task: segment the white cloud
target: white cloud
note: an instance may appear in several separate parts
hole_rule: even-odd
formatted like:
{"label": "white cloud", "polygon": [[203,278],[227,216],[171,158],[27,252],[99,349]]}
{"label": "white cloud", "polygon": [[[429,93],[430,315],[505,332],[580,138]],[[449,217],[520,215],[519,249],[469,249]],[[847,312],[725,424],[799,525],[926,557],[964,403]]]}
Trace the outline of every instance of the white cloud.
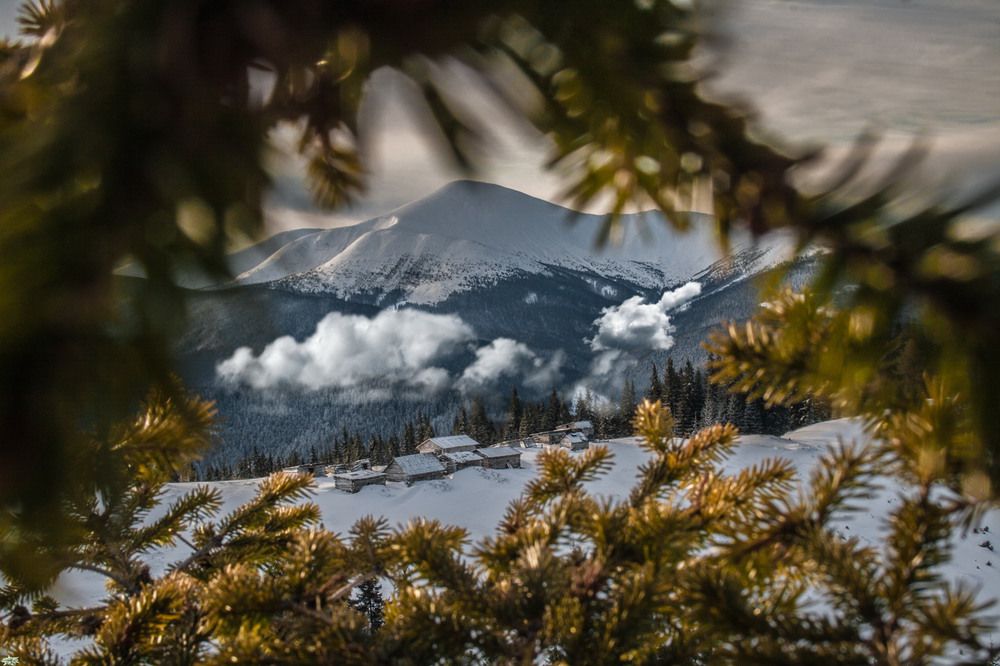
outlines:
{"label": "white cloud", "polygon": [[592,323],[599,330],[589,341],[592,350],[599,352],[615,350],[625,352],[652,350],[669,350],[674,344],[673,333],[675,329],[667,312],[681,306],[701,293],[701,284],[690,282],[675,290],[665,292],[657,303],[648,303],[640,296],[631,297],[619,305],[603,309],[600,317]]}
{"label": "white cloud", "polygon": [[694,282],[690,282],[672,291],[664,292],[657,305],[664,311],[672,310],[685,304],[702,293],[700,283]]}
{"label": "white cloud", "polygon": [[280,337],[267,346],[258,357],[248,347],[240,348],[228,359],[218,364],[216,373],[225,381],[246,383],[257,388],[286,384],[300,385],[312,389],[329,386],[352,386],[371,378],[386,379],[436,391],[450,384],[449,372],[434,364],[459,351],[475,337],[471,327],[456,315],[433,314],[411,309],[384,311],[373,317],[330,313],[319,322],[314,334],[300,343],[289,336]]}
{"label": "white cloud", "polygon": [[433,393],[453,387],[465,391],[490,386],[503,377],[519,378],[521,383],[529,388],[546,389],[562,381],[561,367],[565,356],[560,350],[546,362],[523,343],[507,338],[499,338],[475,351],[475,359],[456,380],[441,364],[467,351],[475,338],[472,328],[457,315],[433,314],[414,309],[383,310],[374,317],[330,313],[319,322],[314,333],[300,343],[290,336],[280,337],[265,347],[258,357],[247,347],[240,348],[216,367],[217,376],[225,382],[247,384],[258,389],[284,385],[309,388],[371,386],[388,382],[402,389]]}
{"label": "white cloud", "polygon": [[[591,377],[607,377],[616,375],[635,362],[631,359],[623,359],[623,353],[619,350],[606,350],[596,355],[591,363],[590,373]],[[617,381],[613,383],[621,383]]]}
{"label": "white cloud", "polygon": [[475,361],[466,368],[456,384],[459,389],[466,391],[490,385],[503,376],[522,377],[524,385],[537,389],[545,389],[561,381],[562,377],[560,370],[563,360],[563,353],[557,353],[547,362],[540,358],[526,344],[507,338],[497,338],[488,345],[477,349]]}
{"label": "white cloud", "polygon": [[[475,359],[455,378],[444,366],[469,350],[476,337],[473,329],[456,314],[435,314],[408,308],[399,310],[385,310],[373,317],[332,313],[321,319],[312,335],[300,342],[289,336],[278,337],[257,356],[249,347],[240,348],[216,366],[217,376],[225,382],[246,384],[259,389],[283,385],[309,388],[369,386],[390,384],[404,389],[431,393],[453,388],[466,392],[493,386],[504,376],[539,391],[561,384],[564,355],[561,351],[544,360],[527,345],[509,338],[499,338],[475,350]],[[590,373],[594,381],[615,377],[634,360],[633,353],[649,350],[667,350],[673,345],[673,327],[668,312],[683,305],[700,293],[700,285],[693,282],[666,293],[655,303],[647,303],[640,297],[631,297],[618,306],[605,308],[594,324],[598,331],[589,342],[595,354]]]}
{"label": "white cloud", "polygon": [[619,305],[605,308],[592,325],[597,327],[597,333],[588,342],[595,355],[591,362],[588,376],[582,380],[576,390],[580,392],[582,386],[589,387],[598,393],[611,394],[620,389],[627,370],[638,362],[633,354],[654,350],[666,351],[673,346],[675,328],[668,313],[683,306],[701,293],[701,285],[696,282],[690,282],[675,290],[665,292],[656,303],[648,303],[640,296],[631,297]]}

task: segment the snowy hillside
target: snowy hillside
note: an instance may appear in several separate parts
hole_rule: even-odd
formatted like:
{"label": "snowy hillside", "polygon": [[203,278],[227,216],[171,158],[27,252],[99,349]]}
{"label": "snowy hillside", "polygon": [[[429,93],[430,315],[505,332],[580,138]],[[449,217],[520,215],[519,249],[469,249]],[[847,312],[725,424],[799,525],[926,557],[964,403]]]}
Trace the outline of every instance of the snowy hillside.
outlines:
{"label": "snowy hillside", "polygon": [[[355,520],[365,515],[383,516],[394,526],[422,517],[464,527],[474,542],[492,533],[499,523],[509,502],[518,497],[535,472],[539,450],[534,448],[523,453],[523,469],[506,470],[464,469],[445,479],[417,483],[411,487],[391,483],[386,486],[370,486],[353,495],[334,489],[333,479],[319,479],[313,500],[321,507],[324,525],[333,532],[346,533]],[[747,467],[767,458],[780,457],[792,461],[803,479],[830,443],[840,440],[850,441],[862,435],[857,422],[844,419],[811,425],[780,437],[745,435],[725,466],[729,472]],[[944,567],[945,578],[977,590],[981,602],[1000,598],[1000,556],[983,546],[984,535],[971,533],[954,536],[954,559]],[[839,516],[833,527],[845,536],[859,537],[864,543],[879,543],[886,532],[886,520],[899,489],[889,482],[857,512]],[[615,458],[612,470],[589,487],[610,498],[626,498],[647,455],[632,438],[608,442]],[[76,572],[62,578],[58,595],[68,603],[84,604],[105,594],[102,584],[95,575]],[[224,493],[224,511],[231,511],[254,496],[257,480],[211,483]],[[154,566],[161,570],[170,562],[187,554],[183,549],[172,549],[151,554]],[[979,526],[994,534],[1000,531],[1000,511],[986,514]],[[164,498],[164,505],[191,489],[193,484],[173,484]]]}
{"label": "snowy hillside", "polygon": [[[573,213],[567,209],[500,186],[470,181],[455,181],[427,197],[382,216],[356,225],[304,234],[271,251],[267,259],[238,275],[237,282],[244,285],[267,283],[292,291],[332,294],[344,299],[355,293],[401,293],[404,302],[427,305],[440,302],[455,294],[519,275],[549,275],[554,268],[598,274],[607,279],[621,279],[641,288],[659,289],[690,278],[713,265],[721,256],[710,225],[697,225],[684,235],[669,228],[658,214],[643,213],[626,216],[623,242],[598,250],[594,244],[604,217]],[[754,266],[740,267],[751,272],[786,258],[786,245],[774,239],[754,253]],[[736,252],[751,248],[749,241],[736,239]]]}

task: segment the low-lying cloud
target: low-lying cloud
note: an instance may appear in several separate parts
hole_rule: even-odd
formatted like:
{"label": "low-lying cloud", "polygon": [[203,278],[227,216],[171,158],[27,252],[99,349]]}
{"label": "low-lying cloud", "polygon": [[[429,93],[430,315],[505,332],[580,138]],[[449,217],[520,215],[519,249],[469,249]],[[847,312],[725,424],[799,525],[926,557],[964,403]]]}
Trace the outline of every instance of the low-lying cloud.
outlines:
{"label": "low-lying cloud", "polygon": [[411,309],[385,310],[373,317],[330,313],[319,322],[314,333],[300,343],[290,336],[279,337],[256,357],[248,347],[240,348],[228,359],[218,364],[217,375],[224,380],[263,388],[284,384],[299,385],[310,389],[352,386],[374,377],[434,390],[444,388],[451,380],[449,373],[437,364],[475,339],[473,329],[456,315],[433,314]]}
{"label": "low-lying cloud", "polygon": [[[472,328],[458,315],[429,313],[414,309],[383,310],[373,317],[330,313],[319,322],[314,333],[300,343],[289,335],[275,339],[258,356],[248,347],[242,347],[216,366],[217,377],[228,383],[246,384],[259,389],[281,386],[296,386],[310,389],[351,387],[385,383],[431,393],[453,388],[466,392],[485,388],[505,377],[520,379],[524,386],[542,389],[562,381],[560,369],[564,359],[561,350],[546,362],[525,344],[508,338],[499,338],[477,349],[473,348],[476,337]],[[476,358],[456,378],[443,366],[474,349]]]}
{"label": "low-lying cloud", "polygon": [[690,282],[675,290],[665,292],[657,302],[648,304],[642,296],[633,296],[619,305],[604,308],[593,324],[598,330],[593,338],[587,340],[590,347],[596,354],[591,363],[588,377],[581,383],[598,391],[615,391],[621,386],[626,370],[637,362],[634,355],[650,351],[666,351],[673,347],[675,327],[668,312],[681,307],[701,293],[701,285],[696,282]]}
{"label": "low-lying cloud", "polygon": [[[327,314],[318,324],[314,333],[300,342],[289,336],[282,336],[266,346],[258,356],[249,346],[240,348],[216,366],[217,376],[226,383],[247,385],[260,389],[283,386],[312,389],[380,386],[384,391],[392,387],[422,394],[451,389],[472,393],[492,388],[505,380],[540,391],[562,384],[565,354],[560,350],[547,359],[538,355],[526,344],[504,336],[479,347],[474,330],[456,314],[435,314],[409,308],[399,310],[385,310],[372,317],[334,313]],[[598,388],[620,386],[622,373],[644,352],[669,350],[674,344],[674,327],[669,313],[702,293],[700,284],[692,282],[665,294],[653,304],[636,295],[618,305],[605,308],[593,322],[596,332],[587,342],[594,353],[588,378],[582,382]],[[475,357],[460,370],[455,370],[470,353]]]}
{"label": "low-lying cloud", "polygon": [[476,350],[476,359],[463,372],[456,385],[460,390],[470,391],[494,384],[498,378],[522,376],[524,386],[540,390],[553,386],[562,381],[560,368],[564,359],[562,352],[558,352],[547,362],[534,353],[527,345],[509,338],[498,338],[489,344]]}
{"label": "low-lying cloud", "polygon": [[588,341],[592,350],[600,352],[616,350],[626,352],[653,350],[669,350],[673,345],[675,328],[672,323],[668,312],[686,303],[701,293],[701,285],[696,282],[690,282],[675,290],[666,292],[656,303],[647,303],[641,296],[634,296],[626,300],[621,305],[604,308],[600,317],[592,323],[598,328],[595,336]]}

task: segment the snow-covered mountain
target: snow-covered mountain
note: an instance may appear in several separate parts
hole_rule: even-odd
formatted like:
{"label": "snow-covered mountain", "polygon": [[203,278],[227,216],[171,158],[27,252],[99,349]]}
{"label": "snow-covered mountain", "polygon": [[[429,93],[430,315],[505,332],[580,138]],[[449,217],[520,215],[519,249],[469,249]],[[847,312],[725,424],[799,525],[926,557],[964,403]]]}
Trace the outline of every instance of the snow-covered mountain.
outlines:
{"label": "snow-covered mountain", "polygon": [[[604,216],[575,213],[560,206],[496,185],[470,181],[455,181],[427,197],[379,217],[348,227],[304,233],[277,248],[271,240],[269,256],[257,265],[241,272],[235,282],[241,285],[262,284],[299,293],[322,293],[353,301],[357,295],[394,295],[397,304],[438,305],[453,295],[527,275],[548,276],[559,270],[593,274],[608,280],[626,282],[639,289],[660,289],[686,280],[709,268],[721,258],[718,244],[708,224],[695,225],[689,233],[673,231],[658,212],[627,215],[623,225],[627,232],[620,242],[598,249],[595,244]],[[753,256],[753,265],[743,267],[751,272],[784,258],[788,245],[774,239],[765,247],[738,240],[734,248],[734,257]]]}
{"label": "snow-covered mountain", "polygon": [[[251,446],[286,451],[322,447],[340,429],[387,435],[398,431],[420,406],[437,414],[448,429],[458,401],[473,392],[488,397],[507,396],[513,386],[532,400],[554,388],[567,395],[583,384],[613,396],[626,376],[640,385],[647,381],[652,361],[662,368],[668,353],[676,363],[704,361],[704,336],[722,321],[747,318],[760,301],[755,277],[785,260],[791,243],[779,237],[757,243],[734,237],[732,253],[723,259],[709,219],[697,219],[689,232],[677,232],[653,212],[626,216],[624,238],[601,249],[595,246],[604,217],[583,214],[495,185],[459,180],[423,199],[357,225],[326,230],[304,229],[280,234],[230,257],[234,281],[191,290],[188,300],[189,322],[176,347],[183,379],[205,397],[216,400],[225,419],[219,456],[244,456]],[[679,307],[656,306],[665,292],[696,281],[700,292]],[[784,277],[795,281],[810,271],[809,265],[798,265]]]}

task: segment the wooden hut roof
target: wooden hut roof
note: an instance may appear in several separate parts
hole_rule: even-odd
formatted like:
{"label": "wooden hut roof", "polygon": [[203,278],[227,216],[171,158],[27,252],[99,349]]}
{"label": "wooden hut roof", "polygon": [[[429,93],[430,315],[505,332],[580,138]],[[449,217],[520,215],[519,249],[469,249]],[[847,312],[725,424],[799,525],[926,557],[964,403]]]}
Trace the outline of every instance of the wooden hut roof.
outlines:
{"label": "wooden hut roof", "polygon": [[338,473],[333,476],[335,478],[355,480],[382,477],[386,476],[383,472],[379,472],[369,469],[359,469],[353,471]]}
{"label": "wooden hut roof", "polygon": [[467,435],[455,435],[453,436],[445,436],[428,438],[425,442],[429,441],[437,445],[441,450],[446,452],[452,449],[458,449],[471,447],[474,448],[481,446],[480,443]]}
{"label": "wooden hut roof", "polygon": [[449,460],[458,464],[473,462],[478,462],[482,456],[478,456],[475,451],[453,451],[442,453],[440,457],[443,459]]}
{"label": "wooden hut roof", "polygon": [[404,473],[410,476],[442,471],[447,471],[443,464],[432,454],[417,453],[409,455],[396,457],[393,459],[393,463],[398,465]]}
{"label": "wooden hut roof", "polygon": [[520,456],[521,452],[509,447],[504,446],[500,447],[478,448],[475,452],[485,458],[498,458]]}

